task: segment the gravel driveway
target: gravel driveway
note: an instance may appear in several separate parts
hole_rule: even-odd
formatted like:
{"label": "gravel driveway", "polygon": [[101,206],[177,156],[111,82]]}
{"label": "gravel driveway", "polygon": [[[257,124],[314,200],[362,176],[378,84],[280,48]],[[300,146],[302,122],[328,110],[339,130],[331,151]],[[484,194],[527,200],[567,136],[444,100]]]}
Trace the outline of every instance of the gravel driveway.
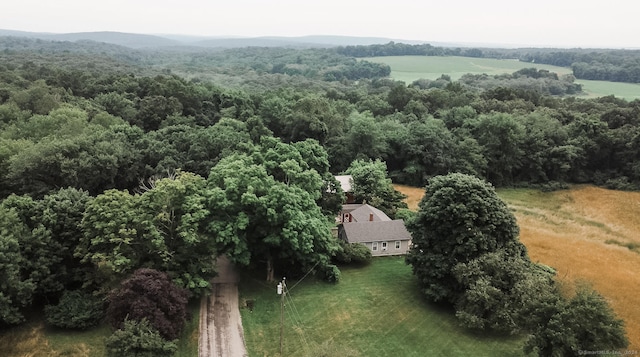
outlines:
{"label": "gravel driveway", "polygon": [[200,307],[199,344],[199,357],[243,357],[248,356],[245,348],[238,302],[239,298],[237,284],[239,280],[233,266],[226,257],[219,257],[217,261],[218,276],[213,281],[212,292],[210,296],[202,298]]}

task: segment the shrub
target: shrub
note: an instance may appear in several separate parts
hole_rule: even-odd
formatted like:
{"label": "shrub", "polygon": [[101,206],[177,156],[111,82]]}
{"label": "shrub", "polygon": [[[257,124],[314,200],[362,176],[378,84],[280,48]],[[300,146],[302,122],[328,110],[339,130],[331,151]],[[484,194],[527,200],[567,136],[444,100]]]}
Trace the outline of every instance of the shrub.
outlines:
{"label": "shrub", "polygon": [[405,224],[409,222],[416,217],[417,213],[416,212],[409,209],[407,209],[401,208],[403,209],[399,209],[396,215],[395,219],[401,219],[405,221]]}
{"label": "shrub", "polygon": [[104,316],[104,300],[79,290],[73,291],[65,291],[57,305],[47,305],[44,310],[46,321],[51,325],[58,327],[70,329],[85,329],[97,325]]}
{"label": "shrub", "polygon": [[370,262],[372,258],[371,250],[364,245],[359,243],[348,243],[341,240],[340,245],[342,249],[336,254],[335,259],[337,262],[347,264],[351,263],[360,264],[365,264]]}
{"label": "shrub", "polygon": [[628,177],[624,176],[620,176],[620,177],[608,179],[605,183],[604,186],[609,189],[615,190],[630,191],[637,190],[639,185],[630,182]]}
{"label": "shrub", "polygon": [[177,350],[177,345],[175,341],[167,341],[161,336],[159,332],[152,327],[148,320],[144,319],[139,321],[129,320],[124,321],[123,328],[116,331],[104,341],[108,357],[166,357],[173,356]]}
{"label": "shrub", "polygon": [[329,264],[324,268],[324,272],[326,281],[333,283],[338,283],[340,279],[340,275],[341,273],[339,269],[336,265]]}
{"label": "shrub", "polygon": [[107,320],[115,328],[123,328],[125,319],[140,321],[145,318],[164,338],[173,340],[178,337],[187,318],[187,312],[188,292],[184,289],[178,287],[171,281],[167,274],[153,269],[142,268],[135,271],[131,277],[122,282],[120,288],[114,290],[109,296],[109,305],[107,311]]}
{"label": "shrub", "polygon": [[606,300],[596,292],[587,287],[581,286],[578,290],[576,296],[572,299],[558,302],[547,321],[537,325],[525,345],[525,353],[535,352],[540,356],[578,356],[583,351],[594,351],[615,350],[627,347],[628,341],[625,333],[623,321],[618,319]]}
{"label": "shrub", "polygon": [[348,244],[350,257],[352,262],[361,264],[370,262],[372,258],[372,254],[370,249],[364,245],[359,243],[352,243]]}
{"label": "shrub", "polygon": [[546,311],[552,308],[560,298],[553,282],[554,271],[542,266],[538,266],[526,259],[516,256],[512,256],[505,250],[499,250],[495,252],[485,254],[469,262],[457,264],[453,270],[455,277],[459,283],[465,286],[465,290],[455,303],[456,316],[464,327],[475,329],[489,329],[499,332],[515,334],[519,333],[531,326],[536,326],[542,322],[538,320],[542,311]]}
{"label": "shrub", "polygon": [[568,189],[570,187],[567,183],[556,181],[549,181],[549,182],[542,184],[539,185],[539,189],[544,192],[551,192]]}

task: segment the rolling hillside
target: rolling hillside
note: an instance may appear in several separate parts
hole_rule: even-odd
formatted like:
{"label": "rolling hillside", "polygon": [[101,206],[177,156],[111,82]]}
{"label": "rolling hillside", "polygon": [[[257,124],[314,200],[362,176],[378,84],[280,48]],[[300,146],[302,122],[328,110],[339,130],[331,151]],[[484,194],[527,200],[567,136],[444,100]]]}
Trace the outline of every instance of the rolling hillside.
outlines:
{"label": "rolling hillside", "polygon": [[52,41],[93,41],[118,45],[136,49],[145,48],[171,47],[180,46],[192,46],[210,48],[272,47],[287,47],[304,48],[319,47],[324,48],[351,45],[360,45],[383,44],[392,41],[396,41],[411,44],[416,44],[422,42],[376,37],[334,36],[317,35],[313,36],[287,37],[268,36],[258,37],[227,37],[205,36],[194,36],[167,34],[157,35],[116,32],[109,31],[70,33],[42,33],[19,31],[0,29],[0,36],[24,37]]}

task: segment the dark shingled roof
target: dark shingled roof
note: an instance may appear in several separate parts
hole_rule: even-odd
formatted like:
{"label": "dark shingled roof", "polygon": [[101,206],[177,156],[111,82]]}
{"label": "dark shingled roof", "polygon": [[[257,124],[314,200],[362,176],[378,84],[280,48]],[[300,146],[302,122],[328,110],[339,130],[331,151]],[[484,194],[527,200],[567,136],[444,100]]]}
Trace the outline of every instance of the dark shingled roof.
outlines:
{"label": "dark shingled roof", "polygon": [[353,222],[361,222],[370,221],[371,215],[369,214],[373,214],[373,221],[392,221],[385,213],[378,209],[374,207],[367,204],[344,204],[342,210],[343,213],[350,213],[353,218]]}
{"label": "dark shingled roof", "polygon": [[404,220],[392,220],[390,221],[371,221],[358,222],[344,223],[343,228],[347,238],[350,243],[361,243],[377,241],[411,240],[411,236],[404,224]]}

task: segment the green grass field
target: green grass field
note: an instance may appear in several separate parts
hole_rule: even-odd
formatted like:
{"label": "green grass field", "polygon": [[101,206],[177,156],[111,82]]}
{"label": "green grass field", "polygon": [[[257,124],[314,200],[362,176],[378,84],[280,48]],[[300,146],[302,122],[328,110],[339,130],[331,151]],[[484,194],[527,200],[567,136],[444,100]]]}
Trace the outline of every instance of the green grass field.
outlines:
{"label": "green grass field", "polygon": [[626,83],[620,83],[603,81],[585,80],[576,80],[576,82],[583,85],[583,89],[587,94],[588,97],[598,97],[612,95],[629,100],[640,99],[640,84]]}
{"label": "green grass field", "polygon": [[[456,80],[466,73],[479,74],[485,73],[491,75],[511,73],[523,68],[532,68],[545,69],[563,75],[572,73],[570,68],[508,60],[451,56],[444,57],[436,56],[391,56],[387,57],[378,57],[364,58],[369,61],[388,64],[392,68],[391,77],[409,84],[420,78],[435,80],[443,74],[449,75],[452,80]],[[603,81],[575,80],[583,86],[586,97],[597,97],[611,95],[631,100],[640,98],[640,84],[620,83]]]}
{"label": "green grass field", "polygon": [[[298,285],[292,280],[288,284],[291,288],[285,305],[284,356],[359,356],[363,357],[392,356],[522,356],[523,337],[489,336],[470,332],[460,327],[450,310],[425,302],[421,297],[411,270],[402,257],[377,258],[368,266],[357,268],[342,268],[342,279],[339,284],[333,285],[308,278]],[[279,356],[280,316],[280,298],[276,293],[276,286],[244,275],[240,289],[241,301],[254,300],[254,310],[241,309],[246,343],[250,356]]]}

